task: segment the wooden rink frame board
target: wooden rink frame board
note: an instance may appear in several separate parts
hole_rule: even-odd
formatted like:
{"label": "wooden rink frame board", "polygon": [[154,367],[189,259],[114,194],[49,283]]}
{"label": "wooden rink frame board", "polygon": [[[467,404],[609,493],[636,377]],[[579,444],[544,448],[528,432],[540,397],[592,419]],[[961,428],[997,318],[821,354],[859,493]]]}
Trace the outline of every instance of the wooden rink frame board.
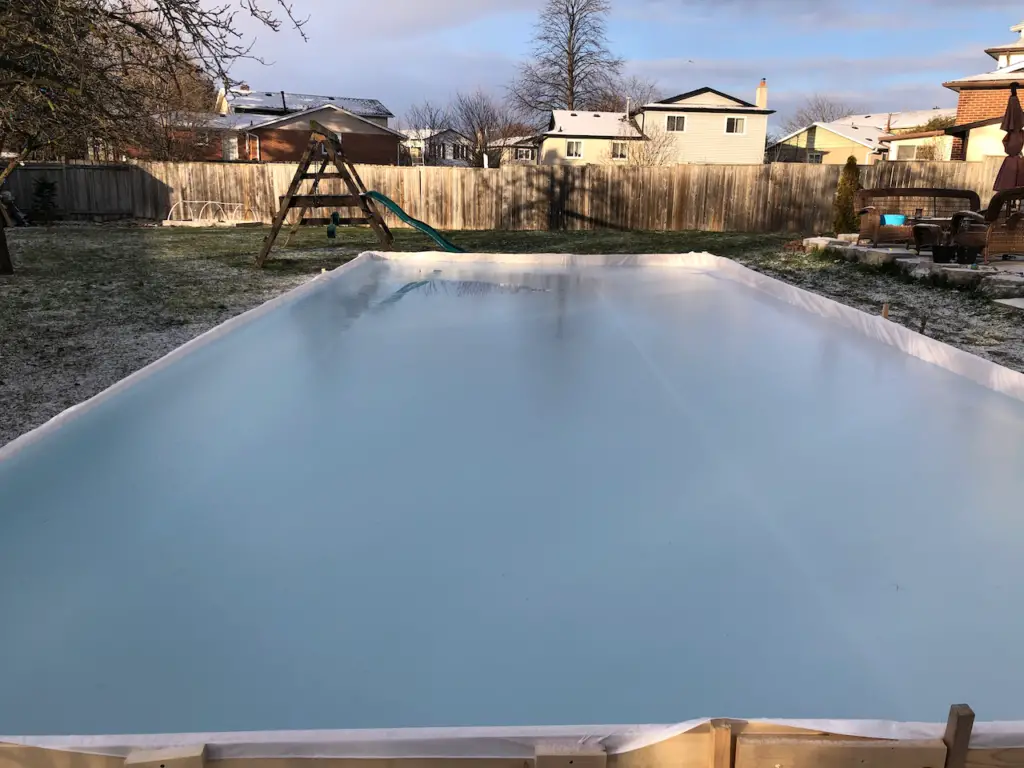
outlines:
{"label": "wooden rink frame board", "polygon": [[577,752],[555,751],[548,755],[539,747],[534,757],[410,757],[390,758],[358,757],[215,757],[207,745],[199,744],[152,750],[135,750],[123,757],[0,743],[0,768],[207,768],[337,768],[867,768],[1013,768],[1024,765],[1024,747],[969,747],[975,713],[966,705],[952,706],[942,739],[890,739],[855,737],[755,721],[727,719],[713,719],[686,732],[634,750],[609,755],[592,746]]}

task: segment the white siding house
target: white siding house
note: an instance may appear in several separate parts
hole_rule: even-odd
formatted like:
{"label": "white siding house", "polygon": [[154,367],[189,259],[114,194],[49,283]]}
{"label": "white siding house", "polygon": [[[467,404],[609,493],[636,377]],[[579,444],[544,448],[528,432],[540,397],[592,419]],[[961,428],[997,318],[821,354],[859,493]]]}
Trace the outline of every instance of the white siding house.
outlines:
{"label": "white siding house", "polygon": [[547,131],[542,135],[538,162],[542,164],[577,165],[593,164],[612,165],[666,165],[691,163],[740,164],[761,164],[764,160],[768,116],[774,111],[767,109],[767,85],[763,80],[757,90],[756,103],[751,103],[707,87],[644,105],[630,114],[620,113],[554,110]]}

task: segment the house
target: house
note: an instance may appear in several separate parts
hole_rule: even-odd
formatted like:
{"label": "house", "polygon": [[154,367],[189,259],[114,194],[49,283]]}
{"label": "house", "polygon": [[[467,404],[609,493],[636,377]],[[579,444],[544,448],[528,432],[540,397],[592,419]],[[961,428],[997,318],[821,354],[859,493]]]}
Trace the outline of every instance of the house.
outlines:
{"label": "house", "polygon": [[901,133],[882,135],[879,140],[882,144],[885,158],[890,161],[912,161],[917,160],[948,161],[952,159],[953,143],[953,137],[948,135],[945,128],[926,130],[918,130]]}
{"label": "house", "polygon": [[221,114],[242,114],[278,117],[307,111],[327,105],[333,105],[375,124],[389,128],[390,120],[395,117],[380,101],[373,99],[291,93],[282,91],[253,91],[246,83],[226,91],[222,89],[218,95],[216,111]]}
{"label": "house", "polygon": [[403,142],[403,164],[467,167],[473,164],[474,144],[472,140],[452,129],[419,128],[405,131],[406,138]]}
{"label": "house", "polygon": [[[342,144],[348,158],[357,163],[395,165],[399,163],[404,135],[382,124],[383,117],[375,121],[355,114],[334,104],[328,104],[303,111],[274,116],[255,112],[229,113],[184,113],[170,117],[176,124],[168,126],[168,132],[177,144],[189,143],[188,151],[179,151],[179,155],[206,161],[294,162],[300,159],[308,144],[310,133],[310,121],[314,120],[342,136]],[[143,152],[129,152],[129,156],[142,157]]]}
{"label": "house", "polygon": [[377,122],[360,116],[333,104],[329,104],[277,117],[253,115],[233,115],[236,119],[242,116],[259,119],[246,127],[236,129],[239,159],[267,162],[294,162],[300,159],[309,142],[310,122],[314,120],[341,136],[343,149],[348,159],[356,163],[398,165],[401,154],[401,145],[405,138],[403,134]]}
{"label": "house", "polygon": [[[842,165],[853,155],[859,164],[871,164],[888,156],[890,143],[895,133],[904,134],[921,131],[938,122],[947,121],[954,116],[955,110],[934,109],[898,112],[883,112],[850,116],[829,122],[816,122],[789,134],[767,146],[766,157],[769,162],[788,162]],[[903,150],[905,159],[910,150]]]}
{"label": "house", "polygon": [[643,135],[625,113],[605,112],[589,112],[581,110],[553,110],[547,131],[540,136],[538,163],[545,165],[618,164],[627,162],[629,155],[629,144],[642,141]]}
{"label": "house", "polygon": [[759,164],[763,162],[768,116],[774,112],[767,108],[767,83],[762,79],[753,104],[710,87],[705,87],[641,106],[627,115],[623,113],[553,110],[547,131],[541,135],[538,160],[541,164],[607,164],[662,165],[688,163]]}
{"label": "house", "polygon": [[495,165],[532,165],[537,163],[539,146],[541,142],[541,137],[530,135],[521,135],[497,139],[490,142],[487,149],[489,155]]}
{"label": "house", "polygon": [[710,87],[705,87],[642,106],[633,113],[634,119],[647,140],[648,154],[666,156],[667,163],[742,164],[762,164],[764,159],[768,116],[775,112],[768,108],[768,88],[766,80],[762,79],[756,89],[754,104]]}
{"label": "house", "polygon": [[1024,83],[1024,21],[1010,28],[1019,38],[1011,42],[986,49],[986,53],[996,61],[996,68],[989,72],[964,77],[942,84],[959,94],[955,125],[946,130],[952,138],[952,160],[982,161],[987,156],[1006,154],[1001,141],[1005,134],[998,127],[1005,112],[1010,93],[1010,86],[1014,83]]}

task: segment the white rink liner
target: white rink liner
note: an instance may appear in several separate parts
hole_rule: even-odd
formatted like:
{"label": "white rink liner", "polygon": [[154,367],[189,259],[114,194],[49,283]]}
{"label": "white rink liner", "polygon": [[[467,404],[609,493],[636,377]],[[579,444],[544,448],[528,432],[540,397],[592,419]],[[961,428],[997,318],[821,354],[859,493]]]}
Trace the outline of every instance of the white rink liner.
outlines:
{"label": "white rink liner", "polygon": [[[211,758],[265,758],[288,757],[327,758],[529,758],[538,753],[621,753],[648,746],[701,726],[707,718],[666,725],[417,728],[80,736],[0,736],[0,742],[101,755],[125,756],[133,750],[207,744]],[[753,271],[730,260],[706,253],[637,255],[385,253],[367,252],[345,265],[215,327],[79,405],[73,407],[0,449],[0,460],[6,459],[94,406],[219,337],[314,290],[323,281],[349,276],[375,258],[417,263],[470,262],[579,267],[604,266],[698,269],[742,284],[830,320],[1015,399],[1024,401],[1024,375],[893,323]],[[899,740],[941,739],[945,724],[872,720],[794,720],[754,719],[758,722],[846,736]],[[1024,748],[1024,721],[976,722],[970,745],[977,748]]]}
{"label": "white rink liner", "polygon": [[78,415],[200,347],[277,308],[294,302],[319,286],[321,282],[350,276],[374,258],[415,263],[491,263],[557,266],[683,267],[701,269],[755,289],[785,302],[858,331],[867,337],[894,347],[912,356],[955,373],[1002,394],[1024,401],[1024,374],[1015,371],[916,332],[878,316],[872,315],[749,269],[731,260],[707,253],[586,255],[564,254],[458,254],[429,251],[413,253],[393,252],[365,252],[343,265],[209,330],[87,400],[70,408],[0,448],[0,462]]}

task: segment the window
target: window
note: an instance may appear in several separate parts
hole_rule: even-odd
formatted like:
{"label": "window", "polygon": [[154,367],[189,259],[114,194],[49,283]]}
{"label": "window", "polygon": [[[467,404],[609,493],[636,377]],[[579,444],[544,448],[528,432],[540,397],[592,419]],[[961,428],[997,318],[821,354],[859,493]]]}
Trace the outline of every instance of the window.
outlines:
{"label": "window", "polygon": [[566,158],[583,158],[583,145],[582,141],[567,141]]}
{"label": "window", "polygon": [[529,161],[533,160],[533,149],[520,147],[515,149],[515,159],[518,161]]}
{"label": "window", "polygon": [[686,119],[685,116],[668,116],[667,121],[667,131],[672,132],[683,132],[685,129],[685,123]]}
{"label": "window", "polygon": [[813,152],[807,152],[807,162],[811,164],[822,164],[823,160],[823,153],[819,152]]}
{"label": "window", "polygon": [[210,137],[208,133],[204,132],[198,132],[195,137],[195,145],[199,147],[205,147],[209,146],[210,142]]}
{"label": "window", "polygon": [[918,147],[915,145],[897,145],[895,160],[900,161],[911,161],[916,159]]}
{"label": "window", "polygon": [[727,118],[726,127],[726,134],[745,134],[745,118],[729,117],[731,118]]}
{"label": "window", "polygon": [[627,142],[612,142],[612,159],[623,160],[627,158]]}

